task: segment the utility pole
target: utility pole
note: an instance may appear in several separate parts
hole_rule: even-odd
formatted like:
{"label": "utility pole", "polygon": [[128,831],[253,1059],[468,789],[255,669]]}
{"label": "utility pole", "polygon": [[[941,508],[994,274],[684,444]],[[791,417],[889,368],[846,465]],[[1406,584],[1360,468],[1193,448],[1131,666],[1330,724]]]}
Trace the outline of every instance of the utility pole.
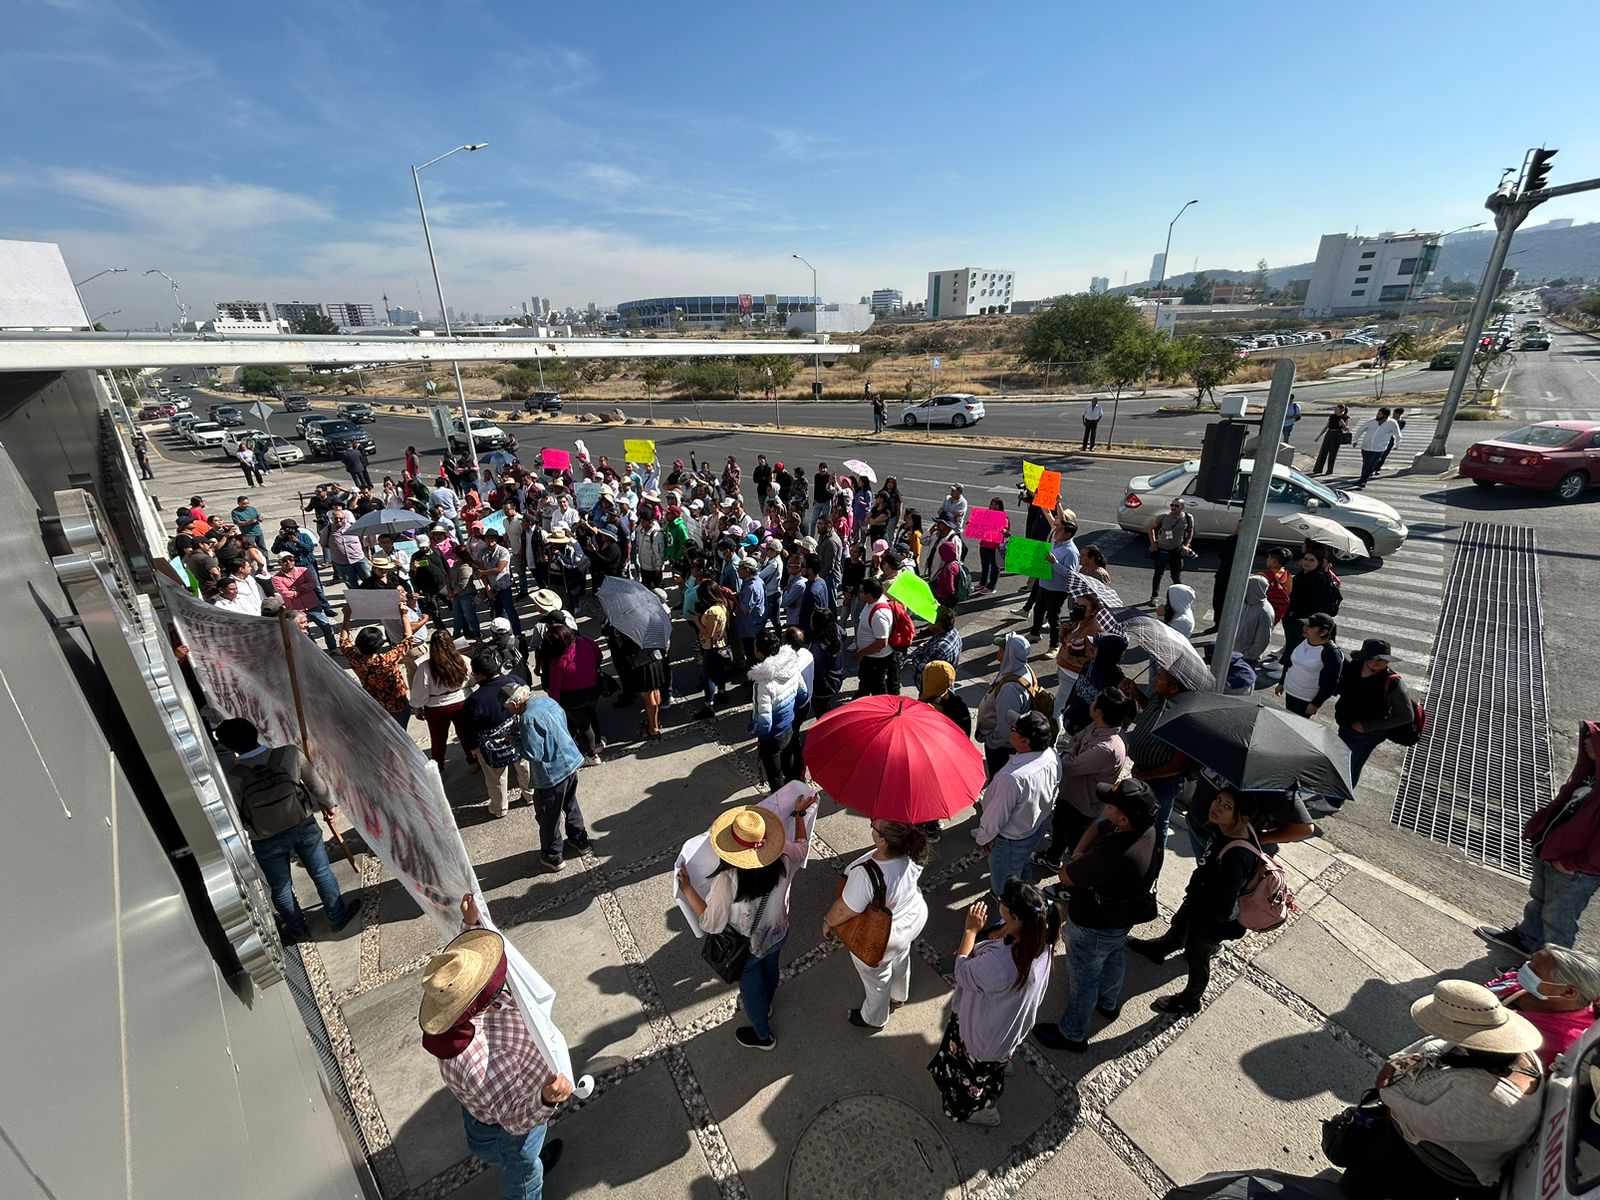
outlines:
{"label": "utility pole", "polygon": [[1447,442],[1471,371],[1483,329],[1497,293],[1501,274],[1515,232],[1532,210],[1549,199],[1600,189],[1600,178],[1552,188],[1543,186],[1556,150],[1540,148],[1529,151],[1528,164],[1521,180],[1505,182],[1485,200],[1485,207],[1493,214],[1498,233],[1467,321],[1462,347],[1432,439],[1425,451],[1413,458],[1413,468],[1440,474],[1453,466],[1453,456],[1448,453]]}
{"label": "utility pole", "polygon": [[1218,619],[1217,637],[1211,662],[1218,692],[1223,690],[1242,616],[1245,588],[1253,568],[1271,482],[1273,478],[1280,430],[1289,404],[1296,372],[1293,359],[1277,359],[1267,400],[1262,414],[1255,456],[1241,519],[1242,523],[1226,592]]}

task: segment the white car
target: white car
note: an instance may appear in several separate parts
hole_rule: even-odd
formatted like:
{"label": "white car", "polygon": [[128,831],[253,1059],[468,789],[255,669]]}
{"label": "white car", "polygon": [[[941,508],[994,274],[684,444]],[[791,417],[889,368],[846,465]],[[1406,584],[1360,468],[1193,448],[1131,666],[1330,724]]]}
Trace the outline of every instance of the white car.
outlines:
{"label": "white car", "polygon": [[304,453],[301,448],[288,439],[277,435],[263,434],[256,439],[256,445],[263,453],[269,465],[279,467],[297,464],[304,460]]}
{"label": "white car", "polygon": [[914,428],[918,426],[947,425],[957,428],[962,428],[981,420],[985,415],[983,403],[977,396],[969,393],[946,393],[933,396],[929,400],[905,407],[902,412],[901,421],[906,428]]}
{"label": "white car", "polygon": [[[471,439],[479,452],[505,448],[509,443],[509,438],[502,429],[490,421],[479,418],[471,418]],[[449,426],[448,443],[451,452],[466,453],[468,448],[462,418],[453,418]]]}
{"label": "white car", "polygon": [[178,395],[169,397],[165,402],[170,403],[180,410],[187,410],[191,408],[191,401],[189,397]]}
{"label": "white car", "polygon": [[184,436],[191,446],[197,449],[222,449],[226,432],[218,423],[208,421],[194,422],[185,429]]}
{"label": "white car", "polygon": [[258,439],[266,435],[262,431],[246,428],[233,428],[225,430],[222,444],[225,451],[231,455],[237,455],[241,447],[247,444],[252,444]]}
{"label": "white car", "polygon": [[[1381,557],[1401,549],[1410,533],[1402,518],[1392,506],[1364,495],[1331,488],[1285,465],[1275,464],[1260,540],[1266,543],[1299,546],[1305,535],[1284,527],[1282,519],[1309,514],[1326,517],[1347,528],[1364,543],[1370,555]],[[1151,521],[1165,513],[1172,498],[1182,497],[1193,520],[1196,539],[1226,538],[1232,534],[1240,516],[1254,461],[1242,459],[1232,504],[1209,501],[1196,495],[1199,462],[1196,458],[1154,474],[1133,477],[1118,512],[1118,525],[1123,529],[1144,536]]]}

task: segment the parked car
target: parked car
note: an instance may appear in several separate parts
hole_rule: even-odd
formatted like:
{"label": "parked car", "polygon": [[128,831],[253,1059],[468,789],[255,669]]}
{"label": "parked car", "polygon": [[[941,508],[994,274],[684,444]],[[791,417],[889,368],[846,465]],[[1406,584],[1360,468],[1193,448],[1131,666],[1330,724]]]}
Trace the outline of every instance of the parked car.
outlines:
{"label": "parked car", "polygon": [[229,455],[236,455],[244,445],[253,445],[256,440],[264,435],[262,431],[248,428],[226,429],[223,441],[223,448]]}
{"label": "parked car", "polygon": [[181,438],[189,425],[198,422],[199,418],[190,413],[178,413],[169,420],[169,430]]}
{"label": "parked car", "polygon": [[284,398],[283,407],[285,412],[309,412],[311,408],[311,398],[303,395],[291,395]]}
{"label": "parked car", "polygon": [[527,396],[524,403],[524,410],[529,413],[538,412],[562,412],[563,402],[560,393],[552,391],[534,391]]}
{"label": "parked car", "polygon": [[277,435],[261,434],[254,439],[254,445],[264,456],[270,466],[279,467],[297,464],[303,461],[305,456],[301,448],[288,439]]}
{"label": "parked car", "polygon": [[172,404],[149,404],[142,406],[138,413],[138,420],[145,421],[157,420],[175,415],[177,410]]}
{"label": "parked car", "polygon": [[1585,490],[1600,481],[1600,421],[1548,421],[1521,427],[1472,445],[1461,461],[1460,474],[1482,488],[1492,488],[1497,484],[1554,491],[1562,501],[1575,501]]}
{"label": "parked car", "polygon": [[[479,452],[504,448],[509,445],[509,439],[505,432],[492,422],[481,418],[471,418],[471,439]],[[468,453],[467,430],[461,417],[451,419],[447,440],[450,451],[458,453]]]}
{"label": "parked car", "polygon": [[224,429],[216,422],[197,421],[187,426],[184,432],[185,439],[196,449],[222,449],[225,433]]}
{"label": "parked car", "polygon": [[225,405],[216,408],[213,414],[213,418],[215,422],[225,427],[242,427],[245,423],[245,415],[237,408],[230,405]]}
{"label": "parked car", "polygon": [[1429,361],[1429,370],[1454,370],[1460,360],[1460,347],[1454,347],[1437,352]]}
{"label": "parked car", "polygon": [[307,427],[305,434],[306,448],[310,455],[328,457],[348,448],[360,448],[370,455],[376,452],[375,441],[351,422],[340,419],[315,421]]}
{"label": "parked car", "polygon": [[1522,350],[1541,351],[1548,351],[1551,346],[1551,340],[1548,335],[1536,332],[1524,336],[1518,348]]}
{"label": "parked car", "polygon": [[[1410,532],[1397,510],[1377,499],[1329,487],[1285,465],[1275,464],[1262,531],[1263,543],[1298,545],[1305,536],[1282,525],[1283,519],[1312,512],[1345,526],[1363,542],[1372,556],[1382,557],[1401,549]],[[1143,536],[1150,521],[1165,511],[1172,498],[1182,496],[1194,522],[1196,538],[1215,539],[1230,537],[1237,523],[1254,464],[1253,459],[1243,459],[1231,505],[1205,500],[1195,494],[1200,460],[1194,459],[1154,474],[1134,477],[1117,514],[1120,527]]]}
{"label": "parked car", "polygon": [[336,415],[355,424],[375,422],[375,413],[370,405],[363,403],[344,403],[337,406]]}
{"label": "parked car", "polygon": [[969,393],[947,393],[933,396],[929,400],[905,406],[901,416],[902,424],[909,429],[919,426],[948,425],[959,429],[975,423],[985,416],[984,405],[978,397]]}

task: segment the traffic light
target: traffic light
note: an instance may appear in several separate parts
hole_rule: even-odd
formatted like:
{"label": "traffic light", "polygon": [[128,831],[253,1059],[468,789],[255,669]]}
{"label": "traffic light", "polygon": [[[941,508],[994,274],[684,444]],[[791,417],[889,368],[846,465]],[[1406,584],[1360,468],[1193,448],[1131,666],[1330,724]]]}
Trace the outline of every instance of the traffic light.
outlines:
{"label": "traffic light", "polygon": [[[1233,500],[1243,447],[1249,428],[1244,422],[1224,421],[1206,426],[1204,435],[1195,492],[1200,498],[1217,503],[1227,504]],[[1261,451],[1269,461],[1273,460],[1276,439],[1263,435]]]}
{"label": "traffic light", "polygon": [[1552,149],[1540,148],[1533,150],[1523,189],[1523,194],[1542,190],[1545,188],[1552,160],[1558,151]]}

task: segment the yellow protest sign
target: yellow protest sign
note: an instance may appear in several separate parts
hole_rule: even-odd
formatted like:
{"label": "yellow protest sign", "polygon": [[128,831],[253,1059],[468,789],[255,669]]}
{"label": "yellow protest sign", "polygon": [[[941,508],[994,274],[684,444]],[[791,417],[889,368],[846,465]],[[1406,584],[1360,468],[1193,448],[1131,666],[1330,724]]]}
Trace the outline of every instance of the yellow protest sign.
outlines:
{"label": "yellow protest sign", "polygon": [[656,460],[656,445],[653,440],[645,439],[626,439],[624,444],[626,461],[641,465],[653,464]]}
{"label": "yellow protest sign", "polygon": [[1040,465],[1024,460],[1022,465],[1024,484],[1031,491],[1037,490],[1042,476],[1045,469]]}

